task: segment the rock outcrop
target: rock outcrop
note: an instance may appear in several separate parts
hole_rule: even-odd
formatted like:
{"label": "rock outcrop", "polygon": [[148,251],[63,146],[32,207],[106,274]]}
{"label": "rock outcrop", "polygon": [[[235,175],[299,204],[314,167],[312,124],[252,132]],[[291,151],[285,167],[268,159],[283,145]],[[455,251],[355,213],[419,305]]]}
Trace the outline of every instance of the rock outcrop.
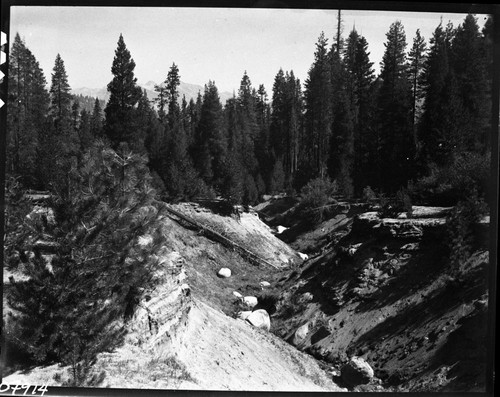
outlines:
{"label": "rock outcrop", "polygon": [[[429,218],[431,217],[421,218],[398,219],[390,218],[380,218],[375,211],[359,214],[354,220],[352,229],[354,233],[359,235],[372,234],[375,230],[379,236],[386,236],[398,239],[406,239],[417,240],[421,239],[426,230],[434,230],[445,225],[447,218]],[[427,212],[425,215],[428,216]]]}
{"label": "rock outcrop", "polygon": [[363,384],[367,384],[374,376],[374,372],[371,366],[362,358],[353,356],[347,363],[342,366],[341,371],[341,376],[343,381],[348,385],[352,387]]}

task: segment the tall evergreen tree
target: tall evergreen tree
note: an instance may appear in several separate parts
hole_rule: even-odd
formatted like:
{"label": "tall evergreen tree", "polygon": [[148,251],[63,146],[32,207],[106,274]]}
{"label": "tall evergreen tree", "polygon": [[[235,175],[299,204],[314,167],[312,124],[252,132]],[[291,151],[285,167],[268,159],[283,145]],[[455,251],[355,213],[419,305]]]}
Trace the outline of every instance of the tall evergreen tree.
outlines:
{"label": "tall evergreen tree", "polygon": [[73,100],[71,107],[71,126],[75,131],[78,130],[79,126],[80,118],[80,105],[78,101],[79,100]]}
{"label": "tall evergreen tree", "polygon": [[38,62],[17,33],[10,52],[8,104],[7,108],[6,173],[20,177],[22,182],[29,186],[36,187],[42,187],[44,178],[39,174],[39,158],[40,142],[47,128],[47,116],[50,100],[46,87],[46,80]]}
{"label": "tall evergreen tree", "polygon": [[332,120],[330,145],[329,172],[330,176],[338,181],[341,192],[347,197],[353,196],[353,181],[352,177],[354,162],[354,132],[354,128],[356,108],[354,92],[352,85],[352,81],[349,76],[341,57],[334,45],[329,52],[331,79],[331,101],[330,99]]}
{"label": "tall evergreen tree", "polygon": [[406,55],[406,38],[403,26],[400,21],[395,21],[390,27],[385,45],[385,51],[383,57],[380,76],[382,80],[379,96],[379,128],[384,138],[380,149],[381,167],[379,177],[379,184],[387,190],[395,190],[405,185],[412,176],[415,147],[412,135],[411,120],[411,87],[408,77],[408,65]]}
{"label": "tall evergreen tree", "polygon": [[94,137],[100,137],[102,133],[103,126],[102,113],[100,102],[98,98],[95,99],[95,100],[90,122],[90,126],[91,132]]}
{"label": "tall evergreen tree", "polygon": [[188,141],[185,126],[189,128],[184,121],[184,117],[187,117],[187,106],[184,99],[183,110],[179,105],[178,99],[179,95],[178,88],[180,81],[179,70],[175,62],[170,69],[164,82],[165,90],[165,104],[168,108],[168,113],[165,118],[166,122],[165,127],[167,131],[163,136],[161,145],[159,168],[159,173],[163,180],[169,198],[174,200],[181,199],[189,199],[205,193],[205,187],[195,170],[188,152]]}
{"label": "tall evergreen tree", "polygon": [[354,189],[357,194],[361,193],[361,190],[370,183],[374,160],[376,156],[373,149],[377,147],[374,141],[375,134],[373,126],[373,97],[372,86],[374,79],[373,64],[369,59],[368,44],[365,38],[359,35],[355,29],[352,30],[347,40],[344,58],[344,62],[347,73],[347,93],[350,100],[353,120],[354,136],[354,154],[353,169]]}
{"label": "tall evergreen tree", "polygon": [[80,122],[78,128],[78,133],[80,145],[80,152],[82,153],[92,145],[95,139],[92,133],[91,128],[91,115],[84,109],[80,112],[79,118]]}
{"label": "tall evergreen tree", "polygon": [[[288,186],[293,183],[293,179],[299,167],[299,160],[301,152],[302,128],[303,98],[300,80],[295,77],[293,71],[284,73],[281,68],[275,78],[273,89],[273,104],[270,129],[271,129],[271,141],[273,152],[275,156],[274,162],[281,164],[273,167],[275,173],[284,173],[284,180]],[[272,190],[279,189],[274,182]],[[273,178],[278,181],[282,178]]]}
{"label": "tall evergreen tree", "polygon": [[303,157],[308,166],[312,175],[326,176],[329,157],[332,118],[331,109],[331,78],[330,61],[327,50],[328,41],[322,32],[318,40],[314,57],[314,62],[308,73],[308,78],[306,79],[304,96],[305,100],[305,116],[306,150]]}
{"label": "tall evergreen tree", "polygon": [[[423,97],[422,79],[424,68],[426,53],[427,50],[425,40],[421,35],[419,29],[417,29],[415,36],[413,40],[413,44],[408,55],[410,80],[412,87],[412,122],[414,130],[416,130],[416,126],[421,114],[421,101]],[[417,141],[416,135],[414,140]]]}
{"label": "tall evergreen tree", "polygon": [[163,122],[165,118],[166,114],[165,107],[166,109],[167,103],[167,97],[166,88],[163,83],[159,85],[155,85],[154,87],[154,91],[157,92],[157,96],[154,100],[154,101],[157,105],[158,109],[158,116],[161,122]]}
{"label": "tall evergreen tree", "polygon": [[50,89],[51,103],[51,114],[53,118],[56,131],[58,134],[62,134],[63,132],[68,133],[71,121],[71,110],[72,96],[70,92],[70,88],[63,60],[59,54],[57,54],[52,75],[52,81]]}
{"label": "tall evergreen tree", "polygon": [[451,45],[454,75],[456,79],[458,98],[461,104],[461,136],[455,138],[458,153],[462,151],[484,151],[488,139],[490,104],[487,94],[488,90],[488,83],[487,68],[483,44],[483,39],[478,27],[477,20],[473,15],[469,14],[457,29]]}
{"label": "tall evergreen tree", "polygon": [[167,77],[165,81],[166,96],[168,107],[168,122],[171,129],[173,124],[179,120],[180,114],[180,109],[178,101],[179,94],[178,91],[178,87],[180,84],[180,79],[178,66],[174,62],[168,73]]}
{"label": "tall evergreen tree", "polygon": [[135,135],[134,107],[142,96],[142,92],[141,88],[137,86],[137,80],[134,76],[135,63],[128,49],[127,49],[122,35],[120,35],[111,70],[113,77],[107,88],[110,96],[105,109],[105,132],[114,146],[117,147],[120,142],[127,142],[131,147],[141,150],[137,143],[137,138]]}
{"label": "tall evergreen tree", "polygon": [[257,123],[259,127],[259,131],[256,143],[256,150],[255,152],[258,163],[258,173],[255,179],[257,190],[259,195],[266,193],[266,185],[264,180],[269,175],[271,168],[270,137],[270,126],[271,108],[268,102],[268,97],[264,85],[261,84],[257,92],[258,96],[256,105]]}
{"label": "tall evergreen tree", "polygon": [[424,65],[423,86],[425,93],[422,118],[419,128],[419,141],[421,146],[420,161],[429,164],[433,163],[444,164],[450,156],[452,130],[459,127],[456,123],[459,116],[459,109],[453,93],[456,85],[451,66],[451,43],[453,31],[450,25],[445,28],[439,23],[430,40],[430,48]]}
{"label": "tall evergreen tree", "polygon": [[224,160],[226,156],[227,144],[223,120],[222,105],[219,97],[218,90],[214,82],[210,81],[206,86],[200,111],[200,117],[195,137],[195,141],[193,147],[193,157],[196,168],[203,180],[209,185],[219,190],[226,170],[224,166]]}

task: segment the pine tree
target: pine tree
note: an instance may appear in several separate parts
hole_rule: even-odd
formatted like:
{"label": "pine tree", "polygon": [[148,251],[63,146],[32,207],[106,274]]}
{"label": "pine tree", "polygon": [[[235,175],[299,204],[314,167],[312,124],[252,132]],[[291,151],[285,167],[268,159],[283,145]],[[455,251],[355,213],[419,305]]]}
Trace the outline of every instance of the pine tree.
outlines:
{"label": "pine tree", "polygon": [[78,101],[79,100],[73,100],[73,102],[71,106],[71,126],[75,131],[78,130],[79,126],[80,118],[80,105]]}
{"label": "pine tree", "polygon": [[82,153],[92,145],[94,141],[94,137],[91,130],[91,115],[84,108],[79,115],[80,124],[79,122],[78,134],[80,143],[80,152]]}
{"label": "pine tree", "polygon": [[54,121],[54,125],[57,133],[60,135],[64,133],[68,135],[71,121],[71,109],[72,97],[70,92],[70,88],[63,60],[59,54],[57,54],[52,75],[52,81],[50,89],[51,101],[51,106],[50,110]]}
{"label": "pine tree", "polygon": [[369,59],[368,44],[365,38],[359,35],[354,28],[347,39],[344,60],[345,67],[347,74],[347,95],[350,99],[352,118],[353,116],[354,139],[353,181],[356,194],[360,194],[363,188],[369,184],[370,176],[373,170],[373,165],[375,154],[373,150],[377,146],[374,145],[373,94],[372,86],[374,79],[373,64]]}
{"label": "pine tree", "polygon": [[252,86],[250,78],[245,71],[240,83],[240,86],[236,100],[237,106],[237,119],[239,134],[239,144],[238,151],[243,166],[246,172],[253,175],[257,169],[258,164],[255,156],[256,144],[258,133],[258,129],[256,109],[256,93]]}
{"label": "pine tree", "polygon": [[351,197],[353,193],[353,179],[352,179],[354,160],[354,128],[356,107],[353,87],[345,66],[336,47],[332,47],[329,56],[330,60],[331,84],[331,103],[330,101],[332,120],[330,146],[330,156],[328,164],[329,171],[329,175],[338,181],[342,193],[347,197]]}
{"label": "pine tree", "polygon": [[261,84],[257,92],[258,96],[256,105],[257,121],[259,128],[259,133],[256,142],[256,148],[255,153],[258,164],[258,172],[255,179],[257,190],[259,195],[262,195],[266,193],[266,186],[264,180],[270,173],[272,165],[272,162],[270,150],[270,129],[271,107],[267,99],[267,93],[263,84]]}
{"label": "pine tree", "polygon": [[445,29],[440,23],[433,33],[430,42],[430,48],[424,66],[423,80],[424,98],[422,119],[419,128],[419,140],[421,147],[420,159],[424,163],[444,164],[449,160],[450,150],[453,144],[451,138],[452,130],[459,127],[456,123],[458,116],[459,108],[454,99],[455,81],[451,64],[451,43],[453,31],[449,24]]}
{"label": "pine tree", "polygon": [[382,80],[379,96],[379,127],[381,135],[384,139],[380,148],[381,166],[380,183],[387,190],[394,191],[405,185],[412,176],[415,147],[412,135],[411,122],[411,87],[408,77],[408,65],[405,52],[406,46],[406,38],[403,26],[400,21],[396,21],[390,27],[385,45],[385,50],[381,66],[381,72],[380,76]]}
{"label": "pine tree", "polygon": [[105,110],[105,132],[115,148],[121,142],[128,142],[133,148],[137,148],[137,139],[135,135],[134,107],[142,96],[142,90],[136,84],[137,80],[134,76],[135,63],[128,49],[127,49],[122,35],[120,35],[111,70],[114,77],[107,87],[110,94]]}
{"label": "pine tree", "polygon": [[285,174],[286,186],[293,183],[294,176],[298,169],[301,152],[302,128],[303,99],[300,80],[295,78],[293,71],[284,73],[281,68],[275,78],[273,90],[273,104],[271,118],[271,142],[273,151],[276,158],[275,162],[280,160],[282,169]]}
{"label": "pine tree", "polygon": [[200,175],[207,185],[212,186],[219,190],[225,173],[224,160],[226,156],[227,144],[225,132],[223,128],[223,114],[217,87],[214,82],[210,81],[206,86],[200,111],[200,117],[196,133],[193,151],[193,157],[196,168]]}
{"label": "pine tree", "polygon": [[483,46],[482,37],[475,17],[469,14],[457,29],[451,45],[452,55],[452,65],[457,86],[459,100],[462,106],[461,119],[462,123],[461,136],[456,137],[457,153],[465,150],[470,151],[484,151],[488,139],[490,106],[490,102],[487,95],[488,89],[487,66]]}
{"label": "pine tree", "polygon": [[305,83],[305,116],[306,150],[303,157],[305,159],[309,159],[308,166],[313,175],[318,175],[322,177],[326,175],[329,156],[332,118],[331,109],[331,77],[330,62],[328,54],[327,45],[328,41],[322,32],[318,40],[314,57],[314,62],[308,73],[308,77]]}
{"label": "pine tree", "polygon": [[102,113],[100,102],[98,98],[95,99],[95,100],[93,109],[90,122],[90,128],[91,132],[94,137],[101,137],[102,133],[103,126]]}
{"label": "pine tree", "polygon": [[179,70],[175,62],[170,69],[164,82],[165,90],[165,103],[168,108],[168,113],[165,118],[168,134],[164,134],[162,140],[158,173],[163,179],[170,200],[188,199],[205,194],[206,188],[204,184],[198,176],[188,153],[188,140],[185,128],[191,128],[184,122],[184,117],[187,116],[187,106],[184,98],[183,105],[183,109],[180,108],[178,100],[179,95],[178,88],[180,81]]}
{"label": "pine tree", "polygon": [[180,114],[180,109],[178,101],[179,94],[178,91],[178,87],[180,84],[180,79],[178,66],[174,62],[169,71],[166,79],[164,83],[166,90],[166,96],[168,107],[168,122],[171,129],[173,124],[179,120]]}
{"label": "pine tree", "polygon": [[6,169],[7,174],[20,177],[24,185],[41,188],[43,184],[43,178],[39,179],[38,153],[40,146],[41,137],[47,127],[47,116],[50,100],[46,87],[46,80],[37,60],[17,33],[10,52],[8,104],[7,108]]}
{"label": "pine tree", "polygon": [[73,120],[73,115],[78,119],[78,112],[76,107],[72,111],[72,104],[73,100],[68,82],[68,79],[62,58],[58,54],[55,61],[55,65],[53,70],[50,91],[51,106],[50,107],[50,114],[52,121],[50,128],[46,130],[41,139],[39,153],[39,168],[41,176],[46,182],[46,188],[66,199],[71,193],[69,174],[74,167],[79,153],[80,143],[76,128],[75,129],[77,120]]}
{"label": "pine tree", "polygon": [[276,158],[282,159],[284,155],[286,135],[286,130],[287,108],[288,108],[286,94],[286,80],[284,71],[280,68],[275,77],[273,86],[272,107],[270,130],[270,144],[272,145],[272,149]]}
{"label": "pine tree", "polygon": [[163,123],[166,115],[165,108],[167,105],[167,96],[166,89],[163,83],[159,85],[155,85],[154,87],[154,91],[157,92],[157,96],[154,100],[154,101],[157,105],[158,109],[158,114],[159,120]]}
{"label": "pine tree", "polygon": [[[416,126],[421,114],[421,101],[423,98],[422,77],[424,69],[425,59],[427,50],[425,40],[421,35],[418,28],[413,41],[413,45],[408,55],[410,80],[412,85],[412,123],[416,131]],[[415,135],[415,137],[415,143],[417,140]]]}

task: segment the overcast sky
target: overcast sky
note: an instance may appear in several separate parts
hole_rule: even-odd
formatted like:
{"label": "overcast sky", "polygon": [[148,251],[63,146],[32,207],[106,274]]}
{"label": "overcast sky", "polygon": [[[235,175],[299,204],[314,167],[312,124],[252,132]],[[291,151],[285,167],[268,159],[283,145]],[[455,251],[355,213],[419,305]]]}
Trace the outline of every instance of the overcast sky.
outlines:
{"label": "overcast sky", "polygon": [[[236,91],[244,71],[248,73],[254,87],[263,84],[271,97],[273,80],[280,67],[287,71],[292,69],[303,84],[311,65],[318,36],[323,30],[331,43],[336,31],[337,10],[327,10],[171,8],[37,7],[11,7],[11,40],[18,31],[39,62],[49,83],[55,58],[58,52],[64,60],[71,88],[103,88],[111,79],[111,66],[119,35],[123,34],[125,42],[136,64],[135,74],[141,84],[152,80],[158,83],[164,80],[173,61],[179,66],[181,80],[188,83],[203,85],[210,79],[215,81],[220,91]],[[463,22],[465,14],[439,14],[399,12],[352,11],[344,10],[342,14],[343,24],[343,37],[347,37],[353,27],[368,40],[371,61],[377,71],[384,51],[385,36],[392,21],[401,20],[404,26],[409,48],[418,27],[427,42],[442,17],[445,25],[450,19],[455,26]],[[478,23],[483,26],[486,15],[477,15]]]}

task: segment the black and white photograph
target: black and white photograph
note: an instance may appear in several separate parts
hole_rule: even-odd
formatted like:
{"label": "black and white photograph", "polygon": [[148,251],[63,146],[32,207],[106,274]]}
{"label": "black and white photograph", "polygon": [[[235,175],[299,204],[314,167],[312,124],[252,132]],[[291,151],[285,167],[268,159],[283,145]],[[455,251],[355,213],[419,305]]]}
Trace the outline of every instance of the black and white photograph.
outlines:
{"label": "black and white photograph", "polygon": [[132,5],[22,4],[13,1],[2,20],[2,218],[3,256],[1,392],[11,395],[77,395],[83,390],[96,396],[119,390],[131,396],[136,391],[284,392],[493,393],[497,249],[500,16],[498,6],[465,3],[428,7],[402,3],[294,5],[255,2],[254,6],[139,4]]}

